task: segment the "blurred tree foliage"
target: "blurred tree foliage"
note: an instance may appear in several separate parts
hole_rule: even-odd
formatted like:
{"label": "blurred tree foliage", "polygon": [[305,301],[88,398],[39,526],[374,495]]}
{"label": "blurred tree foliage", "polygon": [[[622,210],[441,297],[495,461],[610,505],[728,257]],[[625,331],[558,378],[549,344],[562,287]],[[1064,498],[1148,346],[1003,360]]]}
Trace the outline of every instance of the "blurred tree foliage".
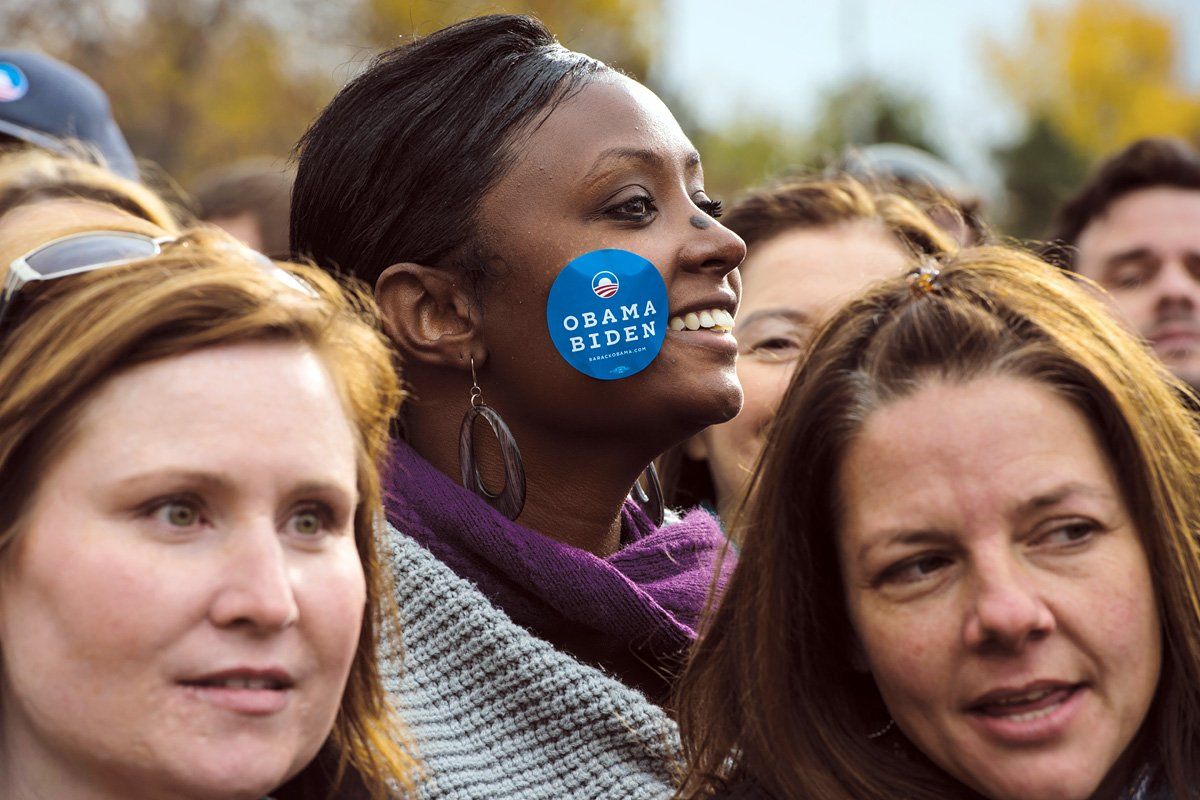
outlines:
{"label": "blurred tree foliage", "polygon": [[525,10],[541,17],[566,45],[583,50],[637,75],[645,75],[655,46],[661,0],[635,3],[630,0],[479,2],[472,0],[348,0],[336,4],[315,0],[292,0],[286,5],[263,0],[132,0],[122,3],[95,3],[88,0],[0,1],[0,25],[8,41],[54,54],[90,75],[109,93],[116,118],[137,156],[155,162],[184,183],[203,170],[249,156],[268,156],[284,161],[298,137],[343,81],[351,77],[370,55],[416,34],[427,33],[456,20],[482,13]]}
{"label": "blurred tree foliage", "polygon": [[703,156],[707,189],[711,194],[731,198],[769,179],[785,174],[819,170],[836,161],[847,147],[886,142],[908,144],[939,155],[939,148],[928,130],[926,108],[920,100],[897,91],[881,81],[870,78],[859,78],[827,92],[820,103],[811,130],[797,131],[766,118],[748,118],[731,127],[722,129],[695,127],[693,141]]}
{"label": "blurred tree foliage", "polygon": [[1045,233],[1055,206],[1082,181],[1089,166],[1137,138],[1153,135],[1174,135],[1195,139],[1200,133],[1200,94],[1182,85],[1177,38],[1168,19],[1130,0],[1076,0],[1063,8],[1034,7],[1030,12],[1026,35],[1016,48],[1009,50],[992,40],[985,47],[994,75],[1007,94],[1029,114],[1023,138],[995,152],[1009,192],[1009,227],[1015,235],[1039,236]]}
{"label": "blurred tree foliage", "polygon": [[1089,162],[1043,115],[1034,115],[1029,121],[1024,135],[1015,143],[995,150],[993,155],[1002,173],[1006,191],[1010,199],[1004,229],[1012,235],[1026,239],[1041,239],[1047,234],[1054,212],[1086,178]]}

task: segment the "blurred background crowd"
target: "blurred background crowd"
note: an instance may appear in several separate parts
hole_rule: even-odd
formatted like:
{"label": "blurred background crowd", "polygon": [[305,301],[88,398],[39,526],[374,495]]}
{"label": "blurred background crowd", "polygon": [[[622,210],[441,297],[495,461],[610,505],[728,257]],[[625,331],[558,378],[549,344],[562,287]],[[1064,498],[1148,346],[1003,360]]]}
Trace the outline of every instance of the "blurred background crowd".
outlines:
{"label": "blurred background crowd", "polygon": [[[284,4],[259,0],[134,0],[100,3],[3,0],[0,17],[7,44],[54,54],[95,79],[110,97],[115,117],[136,156],[154,162],[188,191],[224,204],[213,171],[247,158],[282,169],[298,136],[339,88],[381,50],[471,15],[508,11],[534,13],[570,48],[592,54],[647,84],[668,102],[704,157],[707,186],[715,196],[728,196],[786,170],[822,166],[847,146],[891,141],[921,148],[953,165],[958,181],[987,204],[989,218],[1000,232],[1022,237],[1043,237],[1054,209],[1080,184],[1092,165],[1137,138],[1156,134],[1200,138],[1200,6],[1187,0],[994,0],[965,4],[871,0],[780,4],[759,0],[729,4],[706,0],[599,0],[499,2],[468,0],[297,0]],[[243,181],[232,194],[246,196],[246,165],[238,165]]]}

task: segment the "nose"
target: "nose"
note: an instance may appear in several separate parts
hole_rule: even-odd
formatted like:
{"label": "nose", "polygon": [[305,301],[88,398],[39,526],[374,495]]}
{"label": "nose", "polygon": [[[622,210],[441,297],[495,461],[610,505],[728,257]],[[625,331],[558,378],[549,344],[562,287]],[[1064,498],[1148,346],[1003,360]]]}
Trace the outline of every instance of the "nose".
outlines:
{"label": "nose", "polygon": [[712,271],[725,275],[739,266],[746,254],[746,245],[740,236],[722,225],[715,219],[696,208],[688,222],[688,233],[680,254],[680,261],[684,269],[691,272]]}
{"label": "nose", "polygon": [[996,650],[1007,653],[1017,653],[1032,642],[1046,638],[1056,629],[1055,617],[1031,579],[1017,562],[1006,560],[979,567],[973,585],[973,594],[965,622],[964,635],[965,644],[972,650]]}
{"label": "nose", "polygon": [[1172,310],[1194,311],[1200,303],[1200,279],[1178,259],[1172,257],[1161,268],[1157,282],[1158,296],[1158,309],[1160,313]]}
{"label": "nose", "polygon": [[231,533],[224,546],[218,581],[209,612],[211,622],[219,628],[242,628],[259,634],[282,630],[298,621],[299,614],[286,550],[271,522],[263,521],[241,526]]}

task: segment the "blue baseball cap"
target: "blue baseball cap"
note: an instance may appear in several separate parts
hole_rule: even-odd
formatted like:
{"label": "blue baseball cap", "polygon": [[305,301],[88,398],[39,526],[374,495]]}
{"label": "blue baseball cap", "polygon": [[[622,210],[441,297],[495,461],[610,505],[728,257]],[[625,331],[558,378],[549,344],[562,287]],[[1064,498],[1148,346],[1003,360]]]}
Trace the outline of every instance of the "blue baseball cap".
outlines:
{"label": "blue baseball cap", "polygon": [[63,140],[77,140],[93,147],[103,156],[109,169],[122,176],[137,181],[139,176],[135,160],[121,132],[112,117],[107,95],[93,80],[78,70],[49,56],[27,51],[0,49],[0,133],[55,152],[68,152]]}

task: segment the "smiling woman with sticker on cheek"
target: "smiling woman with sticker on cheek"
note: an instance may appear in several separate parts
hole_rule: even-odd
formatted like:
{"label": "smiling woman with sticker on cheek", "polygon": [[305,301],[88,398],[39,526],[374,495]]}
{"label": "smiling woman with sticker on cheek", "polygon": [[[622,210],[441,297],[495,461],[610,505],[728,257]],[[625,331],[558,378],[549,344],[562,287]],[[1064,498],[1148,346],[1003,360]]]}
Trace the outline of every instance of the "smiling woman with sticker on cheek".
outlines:
{"label": "smiling woman with sticker on cheek", "polygon": [[711,516],[697,513],[661,525],[649,475],[642,506],[629,498],[637,479],[658,454],[707,425],[730,419],[742,404],[730,326],[738,304],[743,243],[716,221],[721,206],[705,193],[699,156],[662,102],[645,87],[587,56],[563,49],[535,19],[494,15],[461,23],[385,54],[339,94],[302,140],[293,204],[293,248],[325,266],[346,269],[372,283],[412,392],[394,462],[387,517],[400,531],[417,538],[519,622],[568,651],[662,700],[694,632],[723,539]]}

